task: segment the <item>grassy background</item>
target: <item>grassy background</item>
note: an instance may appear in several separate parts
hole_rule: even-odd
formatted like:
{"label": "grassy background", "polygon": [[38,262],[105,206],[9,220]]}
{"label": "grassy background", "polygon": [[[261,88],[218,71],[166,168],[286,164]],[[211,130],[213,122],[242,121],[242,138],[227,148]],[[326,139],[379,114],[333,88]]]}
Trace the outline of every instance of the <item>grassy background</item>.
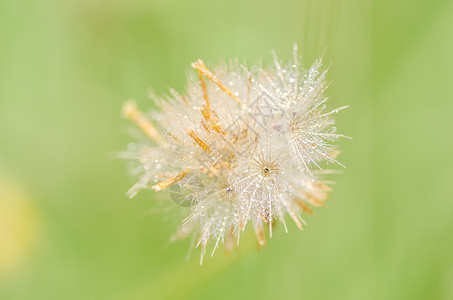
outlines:
{"label": "grassy background", "polygon": [[[453,233],[452,152],[453,2],[447,0],[424,1],[362,0],[328,1],[262,0],[221,2],[205,0],[184,1],[164,0],[59,1],[55,0],[0,0],[0,299],[275,299],[453,299]],[[351,105],[337,117],[340,131],[354,137],[353,141],[340,141],[344,153],[339,159],[348,166],[344,174],[335,177],[337,183],[327,209],[318,209],[303,234],[291,225],[287,235],[279,226],[267,249],[257,254],[252,235],[229,257],[224,257],[220,251],[200,268],[196,250],[188,262],[184,260],[189,245],[188,240],[168,245],[168,239],[178,225],[180,215],[161,210],[159,203],[168,203],[167,194],[141,193],[131,201],[123,195],[134,181],[126,175],[125,162],[108,158],[108,153],[125,149],[130,139],[124,132],[130,124],[120,118],[121,103],[129,98],[136,98],[141,107],[152,107],[145,93],[149,85],[162,94],[170,86],[182,91],[190,63],[199,57],[212,64],[222,58],[245,57],[249,63],[269,62],[271,48],[287,60],[293,41],[299,43],[306,64],[310,64],[327,47],[326,61],[333,63],[329,77],[334,80],[329,91],[332,105]]]}

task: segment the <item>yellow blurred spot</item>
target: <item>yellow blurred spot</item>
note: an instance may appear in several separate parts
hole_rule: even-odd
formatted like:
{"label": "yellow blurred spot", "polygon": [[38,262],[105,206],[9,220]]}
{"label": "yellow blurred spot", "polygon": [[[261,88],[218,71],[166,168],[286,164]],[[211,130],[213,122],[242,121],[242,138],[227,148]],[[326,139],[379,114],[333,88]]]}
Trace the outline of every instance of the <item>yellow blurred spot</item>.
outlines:
{"label": "yellow blurred spot", "polygon": [[22,264],[29,253],[36,240],[39,229],[39,224],[37,212],[28,199],[18,185],[9,180],[0,174],[0,279],[4,276],[14,271]]}

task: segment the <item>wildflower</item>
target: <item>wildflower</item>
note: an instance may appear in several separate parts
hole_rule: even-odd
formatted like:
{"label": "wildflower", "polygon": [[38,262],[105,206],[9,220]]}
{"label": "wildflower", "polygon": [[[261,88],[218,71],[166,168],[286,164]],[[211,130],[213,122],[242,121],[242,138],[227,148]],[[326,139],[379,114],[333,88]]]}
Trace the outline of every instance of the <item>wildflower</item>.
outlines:
{"label": "wildflower", "polygon": [[228,251],[234,238],[239,243],[239,235],[249,224],[254,228],[259,246],[265,246],[265,226],[272,237],[273,223],[279,221],[286,228],[285,217],[289,216],[301,230],[305,223],[301,216],[301,212],[312,213],[311,206],[322,206],[330,189],[320,176],[326,172],[325,165],[331,163],[342,165],[335,158],[339,153],[333,142],[344,135],[336,133],[333,115],[345,107],[327,111],[326,103],[328,99],[324,94],[327,87],[326,70],[322,71],[320,58],[307,70],[300,65],[296,46],[294,46],[292,63],[283,66],[274,53],[274,64],[271,68],[253,67],[249,69],[236,60],[226,64],[221,64],[211,72],[200,59],[192,64],[198,76],[190,79],[184,95],[170,89],[170,95],[160,98],[152,95],[159,109],[146,115],[139,111],[133,101],[126,102],[122,112],[144,132],[145,138],[132,146],[127,155],[134,163],[131,170],[140,175],[140,179],[127,193],[132,198],[138,191],[149,188],[158,191],[177,186],[185,189],[184,199],[192,211],[183,222],[175,237],[193,236],[197,247],[201,247],[201,262],[211,241],[213,245],[212,255],[222,242]]}

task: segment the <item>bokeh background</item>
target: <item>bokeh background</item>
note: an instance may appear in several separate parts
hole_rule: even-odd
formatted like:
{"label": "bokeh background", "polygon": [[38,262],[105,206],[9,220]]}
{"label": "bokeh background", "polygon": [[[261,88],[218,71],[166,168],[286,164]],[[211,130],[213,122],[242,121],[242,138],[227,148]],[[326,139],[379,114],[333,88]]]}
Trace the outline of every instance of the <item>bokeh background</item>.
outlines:
{"label": "bokeh background", "polygon": [[[69,1],[47,0],[0,0],[0,299],[406,299],[453,299],[453,195],[452,190],[453,112],[453,2],[449,0],[416,1],[370,0],[321,1],[297,0],[266,1],[154,0]],[[298,42],[307,66],[326,49],[325,61],[332,64],[329,77],[333,82],[328,92],[332,106],[351,105],[338,116],[338,129],[355,139],[339,141],[344,152],[339,159],[349,167],[335,177],[337,183],[329,201],[329,208],[316,209],[316,215],[307,217],[308,225],[303,233],[291,224],[287,235],[279,226],[265,249],[258,253],[252,234],[244,239],[237,251],[226,258],[220,250],[200,268],[197,249],[186,262],[189,241],[167,242],[179,223],[178,207],[170,201],[167,193],[142,192],[133,200],[125,198],[125,192],[135,181],[127,175],[126,162],[109,157],[110,153],[124,150],[131,139],[126,133],[130,123],[120,117],[121,103],[130,98],[136,99],[141,108],[150,108],[154,104],[146,97],[148,86],[163,94],[169,86],[182,91],[191,61],[201,58],[210,63],[235,57],[246,58],[247,63],[271,62],[270,50],[275,49],[281,58],[290,59],[292,42]]]}

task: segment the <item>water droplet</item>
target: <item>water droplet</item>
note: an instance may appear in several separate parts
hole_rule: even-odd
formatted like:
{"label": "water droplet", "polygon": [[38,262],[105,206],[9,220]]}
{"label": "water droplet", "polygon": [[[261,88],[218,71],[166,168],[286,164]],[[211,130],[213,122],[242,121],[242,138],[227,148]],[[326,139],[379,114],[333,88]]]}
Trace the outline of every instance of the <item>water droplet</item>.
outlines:
{"label": "water droplet", "polygon": [[295,79],[293,78],[289,78],[289,82],[292,83],[296,82],[295,81]]}
{"label": "water droplet", "polygon": [[232,81],[229,81],[228,84],[229,86],[233,86],[234,85]]}

